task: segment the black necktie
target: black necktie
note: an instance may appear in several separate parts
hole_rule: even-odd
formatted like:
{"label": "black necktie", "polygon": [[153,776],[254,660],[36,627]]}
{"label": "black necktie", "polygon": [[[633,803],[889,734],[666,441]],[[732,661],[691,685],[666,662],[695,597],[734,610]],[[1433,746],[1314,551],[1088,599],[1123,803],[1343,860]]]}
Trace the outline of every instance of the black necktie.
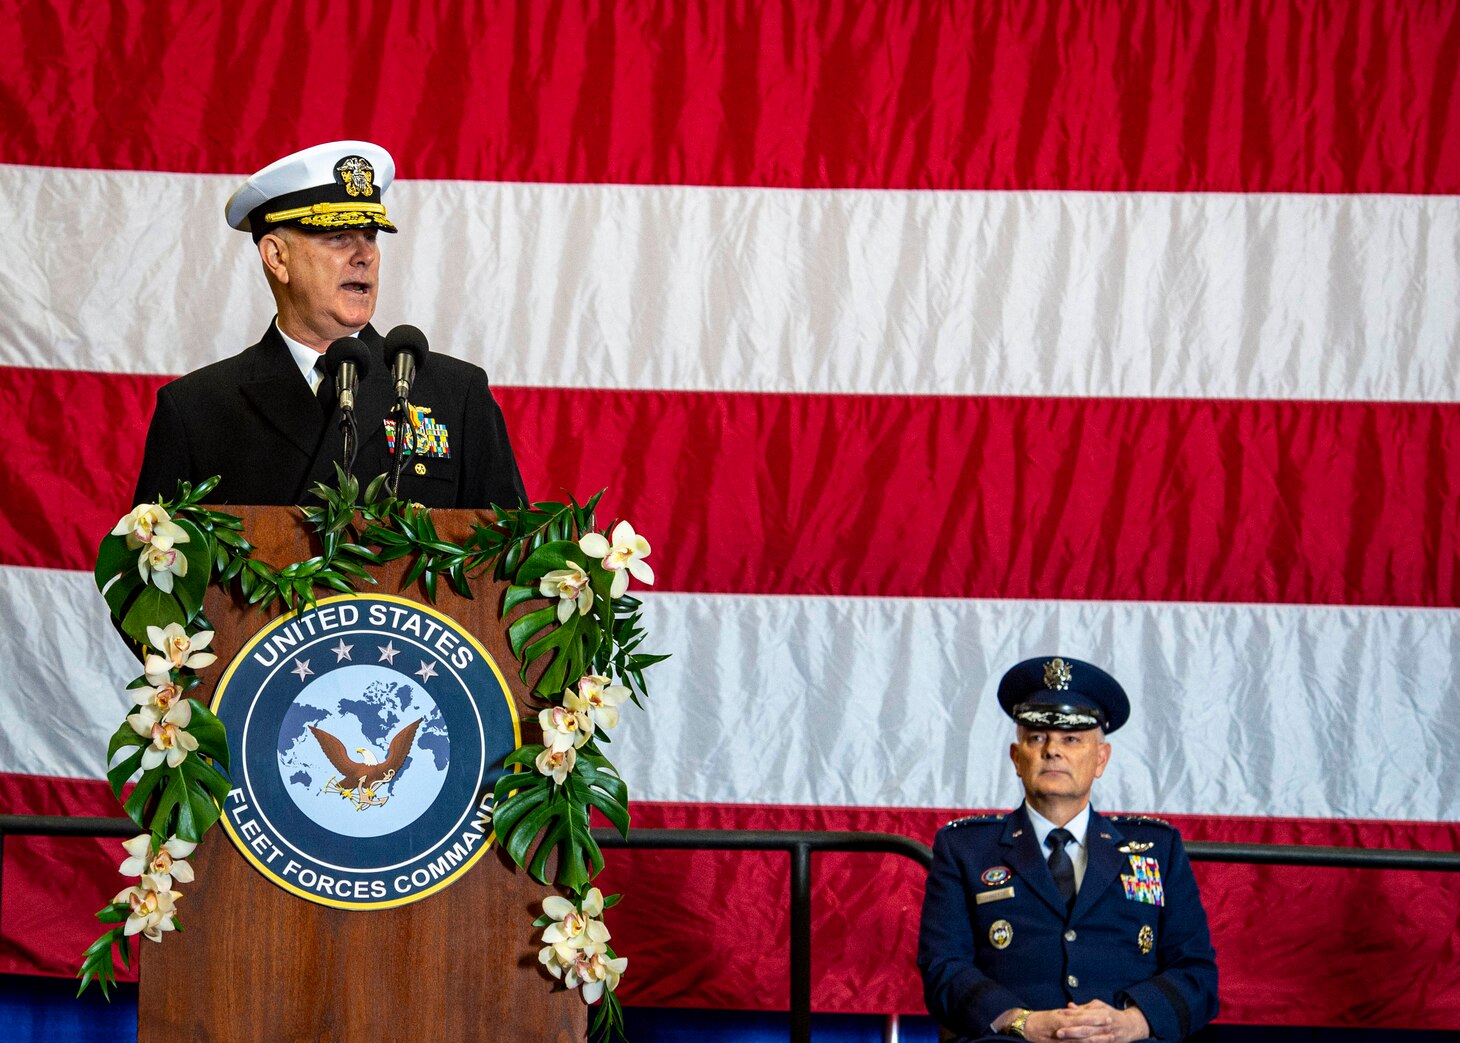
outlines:
{"label": "black necktie", "polygon": [[314,368],[314,372],[320,377],[319,382],[315,392],[315,396],[320,404],[321,412],[327,419],[331,414],[336,403],[336,395],[334,383],[330,378],[325,368],[322,356]]}
{"label": "black necktie", "polygon": [[1065,900],[1067,911],[1073,904],[1076,892],[1074,868],[1071,858],[1065,849],[1065,845],[1074,839],[1072,834],[1064,828],[1057,828],[1050,831],[1045,842],[1051,849],[1048,865],[1057,887]]}

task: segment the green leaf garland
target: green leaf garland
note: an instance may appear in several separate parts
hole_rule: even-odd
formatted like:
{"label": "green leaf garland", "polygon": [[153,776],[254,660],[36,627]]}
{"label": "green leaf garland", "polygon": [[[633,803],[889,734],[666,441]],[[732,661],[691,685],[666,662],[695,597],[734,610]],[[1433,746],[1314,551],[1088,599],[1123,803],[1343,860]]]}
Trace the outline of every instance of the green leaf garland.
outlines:
{"label": "green leaf garland", "polygon": [[[354,593],[360,583],[375,583],[367,568],[410,557],[401,587],[420,582],[434,603],[443,578],[460,597],[472,598],[471,581],[486,574],[507,583],[503,609],[509,645],[519,660],[521,680],[542,665],[529,694],[550,711],[588,675],[601,684],[615,677],[637,706],[647,694],[642,671],[668,657],[636,651],[644,636],[639,601],[627,594],[611,598],[612,572],[577,544],[594,526],[594,512],[603,492],[582,503],[540,502],[524,508],[495,506],[496,522],[476,526],[460,545],[440,538],[428,509],[386,495],[384,474],[371,481],[361,497],[358,481],[337,468],[335,486],[315,485],[317,505],[301,509],[318,538],[319,554],[277,569],[254,558],[240,518],[201,506],[219,480],[179,484],[176,497],[151,517],[187,563],[166,591],[140,570],[141,537],[117,531],[101,539],[93,576],[118,626],[144,656],[167,652],[149,645],[152,628],[180,627],[193,652],[204,652],[212,630],[201,609],[209,583],[233,588],[250,605],[298,610],[314,605],[317,592]],[[107,779],[126,813],[150,838],[149,858],[156,859],[169,835],[196,844],[217,821],[230,786],[227,741],[222,722],[201,702],[184,695],[202,679],[184,662],[169,661],[168,673],[139,676],[126,687],[144,697],[107,743]],[[527,744],[505,757],[506,774],[496,783],[493,828],[508,854],[538,881],[568,890],[580,910],[604,858],[589,829],[590,810],[596,808],[625,836],[630,824],[627,787],[599,745],[609,738],[597,727],[576,746],[576,759],[561,783],[536,768],[543,744]],[[130,966],[130,928],[141,930],[149,922],[135,916],[129,900],[110,903],[96,914],[100,923],[113,925],[82,954],[79,992],[94,981],[108,997],[118,961]],[[164,688],[170,709],[185,698],[191,716],[183,730],[197,743],[176,763],[141,767],[156,737],[138,732],[131,719],[163,725],[169,721],[155,693]],[[558,619],[558,599],[544,596],[539,585],[550,572],[577,567],[587,574],[593,599],[588,611]],[[622,1012],[612,988],[607,988],[589,1031],[592,1039],[624,1038]],[[147,896],[149,875],[144,872],[132,891]],[[597,959],[616,959],[612,950],[600,944]],[[622,896],[601,899],[606,910]]]}

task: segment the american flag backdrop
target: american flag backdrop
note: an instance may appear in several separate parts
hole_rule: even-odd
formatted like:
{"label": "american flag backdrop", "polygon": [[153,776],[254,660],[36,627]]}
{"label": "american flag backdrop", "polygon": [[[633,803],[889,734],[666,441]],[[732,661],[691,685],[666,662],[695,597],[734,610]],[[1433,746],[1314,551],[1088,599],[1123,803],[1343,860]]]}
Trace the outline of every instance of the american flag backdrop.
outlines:
{"label": "american flag backdrop", "polygon": [[[224,226],[223,204],[243,176],[288,151],[335,138],[369,138],[396,156],[377,328],[408,322],[491,374],[532,496],[607,492],[602,520],[627,516],[654,544],[648,647],[674,656],[651,672],[648,712],[628,712],[611,749],[636,798],[636,826],[882,829],[926,839],[948,817],[1020,799],[994,689],[1003,668],[1028,655],[1064,653],[1106,665],[1133,693],[1134,714],[1094,795],[1100,809],[1165,815],[1191,838],[1460,850],[1460,47],[1460,10],[1441,0],[899,2],[864,0],[452,3],[0,3],[0,656],[0,810],[111,815],[102,762],[136,668],[109,628],[89,572],[98,540],[127,509],[157,385],[256,341],[273,312],[250,240]],[[1460,1027],[1460,879],[1442,874],[1198,866],[1221,968],[1223,1021],[1266,1024]],[[611,853],[603,884],[628,896],[610,915],[628,1003],[755,1008],[786,1005],[784,857]],[[913,957],[921,871],[875,856],[818,856],[813,1001],[823,1011],[922,1011]],[[97,930],[89,915],[120,887],[118,844],[10,839],[6,842],[0,971],[67,975]]]}

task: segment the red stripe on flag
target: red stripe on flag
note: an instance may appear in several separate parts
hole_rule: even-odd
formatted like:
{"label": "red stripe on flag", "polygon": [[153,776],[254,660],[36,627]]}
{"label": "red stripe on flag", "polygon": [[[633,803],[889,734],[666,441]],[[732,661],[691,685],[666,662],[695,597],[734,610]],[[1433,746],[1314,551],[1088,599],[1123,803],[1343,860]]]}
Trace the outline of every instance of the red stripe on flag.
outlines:
{"label": "red stripe on flag", "polygon": [[11,418],[9,435],[0,440],[0,475],[5,511],[0,513],[0,563],[92,570],[99,541],[129,508],[157,386],[169,379],[75,371],[0,367],[0,415]]}
{"label": "red stripe on flag", "polygon": [[332,138],[368,137],[391,149],[410,178],[811,187],[1454,193],[1460,190],[1460,139],[1450,124],[1460,104],[1460,11],[1452,5],[1356,0],[1334,10],[1302,1],[1170,4],[1163,0],[929,5],[838,0],[786,4],[538,3],[403,5],[376,0],[316,5],[241,0],[197,17],[195,5],[36,4],[7,0],[0,37],[0,156],[17,164],[234,173],[256,169],[287,151]]}
{"label": "red stripe on flag", "polygon": [[[530,493],[541,499],[608,489],[601,521],[626,516],[659,547],[654,559],[659,591],[870,596],[1039,598],[1438,606],[1460,605],[1460,453],[1460,404],[854,396],[498,388]],[[0,520],[0,563],[89,570],[97,542],[126,510],[158,378],[10,368],[0,393],[4,414],[33,420],[14,429],[0,456],[11,485]]]}

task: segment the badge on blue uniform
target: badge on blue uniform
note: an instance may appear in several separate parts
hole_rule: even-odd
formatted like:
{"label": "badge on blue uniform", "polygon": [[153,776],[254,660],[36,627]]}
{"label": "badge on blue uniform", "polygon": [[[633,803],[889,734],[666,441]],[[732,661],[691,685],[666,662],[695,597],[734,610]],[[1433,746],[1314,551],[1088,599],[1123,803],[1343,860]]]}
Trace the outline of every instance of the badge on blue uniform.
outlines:
{"label": "badge on blue uniform", "polygon": [[983,884],[990,886],[998,886],[1008,880],[1011,875],[1011,871],[1006,866],[995,866],[984,871],[980,878]]}
{"label": "badge on blue uniform", "polygon": [[1011,944],[1013,936],[1012,926],[1009,921],[1001,919],[990,926],[989,939],[994,948],[1002,950],[1006,948]]}

